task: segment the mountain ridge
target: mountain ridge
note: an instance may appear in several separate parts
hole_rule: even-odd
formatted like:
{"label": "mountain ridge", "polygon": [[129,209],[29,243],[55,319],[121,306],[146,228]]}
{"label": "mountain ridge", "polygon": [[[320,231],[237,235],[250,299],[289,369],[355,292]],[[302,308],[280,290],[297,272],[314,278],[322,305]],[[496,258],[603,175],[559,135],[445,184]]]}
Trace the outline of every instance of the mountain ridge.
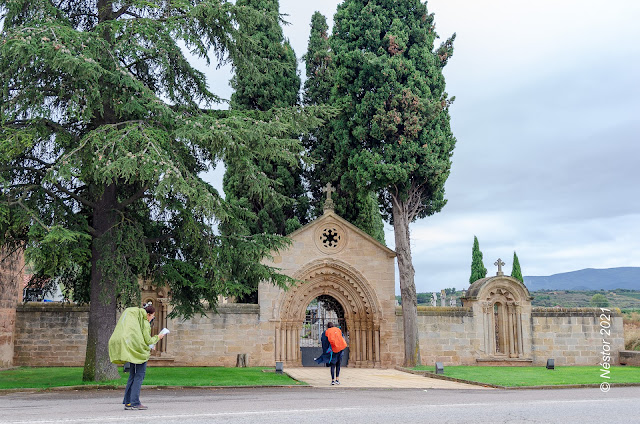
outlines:
{"label": "mountain ridge", "polygon": [[573,271],[555,274],[548,276],[523,276],[524,282],[530,291],[545,290],[598,290],[602,289],[606,290],[623,289],[640,290],[640,267],[617,267],[603,269],[589,268]]}

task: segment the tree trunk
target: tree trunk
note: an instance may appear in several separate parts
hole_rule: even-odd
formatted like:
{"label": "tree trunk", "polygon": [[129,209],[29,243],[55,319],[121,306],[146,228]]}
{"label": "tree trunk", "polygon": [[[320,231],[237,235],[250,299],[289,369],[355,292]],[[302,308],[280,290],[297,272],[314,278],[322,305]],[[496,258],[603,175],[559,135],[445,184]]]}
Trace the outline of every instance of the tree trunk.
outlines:
{"label": "tree trunk", "polygon": [[110,362],[108,351],[108,342],[116,323],[117,301],[116,284],[107,277],[103,271],[104,265],[101,260],[104,259],[105,253],[113,249],[113,236],[112,231],[116,221],[115,209],[117,197],[115,183],[104,187],[104,191],[99,200],[93,214],[93,227],[96,233],[92,243],[90,298],[89,324],[83,381],[99,381],[120,379],[116,366]]}
{"label": "tree trunk", "polygon": [[414,367],[421,364],[420,358],[419,337],[417,321],[417,297],[415,284],[414,280],[415,272],[412,262],[410,243],[409,222],[410,224],[407,203],[403,202],[398,199],[393,199],[393,207],[392,211],[393,215],[395,242],[399,274],[403,316],[403,325],[405,356],[404,363],[404,367]]}

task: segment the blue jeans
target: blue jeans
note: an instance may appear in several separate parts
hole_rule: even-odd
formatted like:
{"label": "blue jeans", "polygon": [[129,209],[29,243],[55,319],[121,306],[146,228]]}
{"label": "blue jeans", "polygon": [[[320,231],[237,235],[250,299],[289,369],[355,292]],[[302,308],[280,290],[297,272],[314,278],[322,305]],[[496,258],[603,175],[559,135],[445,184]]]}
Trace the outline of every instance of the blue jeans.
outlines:
{"label": "blue jeans", "polygon": [[125,405],[130,404],[136,406],[140,405],[140,399],[139,399],[141,388],[146,372],[147,362],[140,364],[130,364],[129,376],[125,391],[123,402]]}

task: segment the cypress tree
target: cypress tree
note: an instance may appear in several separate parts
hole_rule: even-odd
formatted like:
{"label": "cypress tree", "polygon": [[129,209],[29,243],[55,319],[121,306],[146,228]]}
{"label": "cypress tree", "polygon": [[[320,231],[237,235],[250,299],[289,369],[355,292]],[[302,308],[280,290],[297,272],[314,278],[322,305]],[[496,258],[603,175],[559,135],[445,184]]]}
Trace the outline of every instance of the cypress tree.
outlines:
{"label": "cypress tree", "polygon": [[[278,0],[237,0],[237,6],[254,10],[260,19],[243,21],[238,30],[249,36],[258,60],[237,60],[232,55],[234,74],[230,82],[234,92],[231,97],[230,110],[244,112],[250,116],[261,116],[262,112],[297,106],[300,86],[295,52],[283,35]],[[223,180],[223,188],[228,201],[248,212],[240,225],[225,224],[220,226],[221,233],[226,236],[242,234],[248,236],[264,234],[286,235],[308,222],[309,201],[302,181],[302,161],[273,160],[265,157],[256,164],[260,172],[275,182],[274,187],[278,196],[262,197],[248,189],[251,182],[246,180],[246,174],[238,171],[245,166],[244,160],[226,162],[226,170]],[[245,261],[243,256],[237,256],[230,266],[239,279],[244,279],[247,286],[253,289],[237,298],[238,302],[256,303],[259,278],[250,278],[244,270],[252,264]],[[298,134],[287,134],[293,139]]]}
{"label": "cypress tree", "polygon": [[414,366],[420,362],[416,293],[410,243],[410,223],[438,212],[445,206],[444,186],[449,174],[455,141],[450,126],[449,108],[453,100],[446,92],[443,70],[453,52],[453,36],[437,47],[433,46],[436,39],[434,17],[420,0],[345,0],[337,9],[330,43],[335,59],[335,74],[331,95],[331,102],[342,109],[339,117],[333,121],[332,132],[335,137],[336,162],[342,167],[341,188],[368,190],[376,193],[384,214],[393,225],[402,299],[405,349],[405,366]]}
{"label": "cypress tree", "polygon": [[[345,172],[348,165],[348,155],[337,155],[333,123],[329,122],[324,126],[316,129],[305,137],[305,142],[312,164],[304,170],[314,209],[313,216],[322,215],[325,197],[321,189],[329,182],[336,188],[335,200],[335,212],[380,242],[384,243],[384,226],[376,195],[370,188],[359,186],[353,182]],[[331,49],[326,19],[320,12],[315,12],[312,18],[307,52],[304,56],[306,67],[306,78],[303,95],[305,105],[309,106],[330,104],[332,88],[336,74],[334,53]]]}
{"label": "cypress tree", "polygon": [[478,240],[476,236],[474,236],[474,241],[472,251],[471,274],[469,280],[470,284],[478,280],[486,277],[487,271],[483,263],[483,255],[479,248],[479,244]]}
{"label": "cypress tree", "polygon": [[519,260],[515,251],[514,250],[513,262],[511,276],[519,281],[524,283],[520,265]]}
{"label": "cypress tree", "polygon": [[[261,19],[244,22],[239,29],[242,33],[249,34],[260,61],[234,61],[234,75],[230,83],[234,91],[230,105],[232,110],[264,112],[276,108],[293,107],[298,105],[298,94],[300,87],[300,79],[297,73],[297,62],[295,54],[288,41],[284,39],[280,24],[279,5],[278,0],[238,0],[237,6],[252,9],[261,14]],[[302,179],[302,164],[300,160],[295,163],[283,161],[264,160],[257,164],[261,171],[275,182],[276,191],[282,196],[265,199],[259,198],[247,190],[247,182],[242,179],[237,169],[245,164],[230,162],[226,163],[227,168],[223,181],[223,188],[229,200],[251,211],[255,216],[248,216],[245,222],[250,234],[273,234],[286,235],[308,222],[309,203]]]}

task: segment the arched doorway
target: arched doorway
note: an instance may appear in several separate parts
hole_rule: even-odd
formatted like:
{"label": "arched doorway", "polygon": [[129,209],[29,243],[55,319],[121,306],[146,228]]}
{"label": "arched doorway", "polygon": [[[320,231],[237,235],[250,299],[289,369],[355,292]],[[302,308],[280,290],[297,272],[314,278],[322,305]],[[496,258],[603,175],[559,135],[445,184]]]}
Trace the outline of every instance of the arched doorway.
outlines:
{"label": "arched doorway", "polygon": [[308,306],[316,299],[333,299],[342,309],[344,325],[348,333],[350,366],[361,367],[380,367],[380,306],[374,293],[366,279],[356,270],[347,264],[336,259],[325,259],[315,261],[303,268],[294,277],[305,282],[284,293],[279,302],[275,333],[275,360],[284,362],[286,366],[302,366],[302,358],[300,350],[304,324],[307,317]]}
{"label": "arched doorway", "polygon": [[[329,323],[341,329],[345,339],[349,344],[349,333],[345,316],[344,309],[340,302],[331,296],[323,294],[312,300],[307,307],[301,331],[300,342],[301,361],[303,366],[324,366],[324,364],[317,365],[314,359],[318,357],[323,353],[322,348],[321,337],[323,333],[328,327]],[[342,363],[343,366],[348,366],[348,355],[349,349],[348,346],[344,353]]]}

